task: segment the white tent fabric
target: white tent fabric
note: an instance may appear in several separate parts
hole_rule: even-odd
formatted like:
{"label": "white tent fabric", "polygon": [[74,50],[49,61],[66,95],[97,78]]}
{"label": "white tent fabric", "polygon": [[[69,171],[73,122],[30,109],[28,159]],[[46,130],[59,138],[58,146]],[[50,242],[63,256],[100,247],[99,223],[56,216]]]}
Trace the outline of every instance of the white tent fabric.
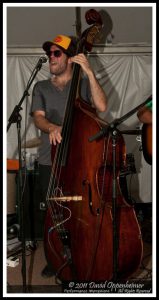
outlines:
{"label": "white tent fabric", "polygon": [[[89,60],[100,83],[103,87],[108,97],[108,111],[99,115],[99,116],[108,122],[121,117],[141,103],[145,101],[152,93],[152,59],[151,55],[130,53],[130,55],[120,55],[115,54],[109,55],[102,53],[102,55],[89,55]],[[8,120],[14,108],[19,102],[21,100],[32,72],[38,61],[40,55],[30,55],[32,54],[22,55],[15,54],[11,55],[8,55],[7,62],[7,120]],[[141,144],[137,140],[135,135],[124,135],[126,146],[126,152],[134,154],[137,173],[132,176],[128,175],[128,188],[131,188],[131,195],[135,200],[137,202],[152,202],[152,193],[151,188],[152,184],[151,180],[152,176],[151,171],[151,166],[146,163],[144,159],[141,151],[139,151]],[[31,100],[32,90],[35,83],[37,81],[45,79],[50,76],[48,62],[41,67],[41,69],[37,74],[29,90],[29,94],[24,99],[20,113],[22,117],[21,126],[22,144],[24,141],[25,133],[27,141],[39,136],[40,132],[35,127],[32,119],[29,115]],[[16,124],[12,124],[7,134],[7,158],[18,158],[18,152],[17,131]],[[121,124],[119,130],[136,129],[136,126],[141,126],[135,113]],[[26,153],[37,153],[38,148],[28,148]]]}

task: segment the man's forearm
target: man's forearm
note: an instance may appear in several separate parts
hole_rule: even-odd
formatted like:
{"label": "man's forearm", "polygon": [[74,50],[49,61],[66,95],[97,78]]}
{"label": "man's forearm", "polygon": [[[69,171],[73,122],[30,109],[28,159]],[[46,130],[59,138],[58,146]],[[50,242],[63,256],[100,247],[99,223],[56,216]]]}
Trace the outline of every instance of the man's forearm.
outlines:
{"label": "man's forearm", "polygon": [[107,99],[105,93],[100,85],[93,72],[91,73],[90,71],[89,77],[88,77],[90,82],[90,86],[92,97],[93,102],[96,108],[101,112],[105,111],[107,107]]}
{"label": "man's forearm", "polygon": [[50,130],[49,129],[57,126],[55,125],[54,124],[49,122],[45,117],[46,116],[34,116],[34,122],[36,127],[42,131],[46,133],[50,133]]}

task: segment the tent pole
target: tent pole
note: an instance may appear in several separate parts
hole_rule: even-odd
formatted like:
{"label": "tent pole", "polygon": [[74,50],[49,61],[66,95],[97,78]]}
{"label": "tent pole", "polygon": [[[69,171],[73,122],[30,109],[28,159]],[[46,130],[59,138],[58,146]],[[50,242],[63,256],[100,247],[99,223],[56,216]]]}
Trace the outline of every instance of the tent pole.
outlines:
{"label": "tent pole", "polygon": [[76,19],[75,23],[76,29],[76,35],[79,39],[81,36],[81,8],[80,7],[76,7],[75,9],[76,15]]}

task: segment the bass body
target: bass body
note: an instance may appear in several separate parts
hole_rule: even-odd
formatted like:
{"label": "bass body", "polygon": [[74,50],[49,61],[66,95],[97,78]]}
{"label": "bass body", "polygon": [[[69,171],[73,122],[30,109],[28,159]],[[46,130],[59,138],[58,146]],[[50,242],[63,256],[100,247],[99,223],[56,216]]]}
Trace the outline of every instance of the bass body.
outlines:
{"label": "bass body", "polygon": [[[90,281],[109,280],[113,278],[113,234],[112,199],[112,153],[111,140],[106,138],[90,143],[88,139],[101,129],[101,125],[97,120],[91,108],[80,100],[74,108],[73,119],[73,124],[70,137],[70,141],[63,164],[60,170],[60,178],[56,194],[53,198],[48,199],[50,205],[47,212],[45,227],[45,245],[48,259],[54,268],[57,277],[61,280],[71,280]],[[131,206],[127,204],[122,195],[120,190],[117,172],[117,212],[116,216],[117,226],[117,277],[121,279],[127,278],[139,267],[142,256],[142,240],[140,230],[134,210]],[[116,151],[117,171],[118,173],[125,157],[125,146],[121,136],[117,142]],[[54,145],[52,150],[54,155],[55,149]]]}

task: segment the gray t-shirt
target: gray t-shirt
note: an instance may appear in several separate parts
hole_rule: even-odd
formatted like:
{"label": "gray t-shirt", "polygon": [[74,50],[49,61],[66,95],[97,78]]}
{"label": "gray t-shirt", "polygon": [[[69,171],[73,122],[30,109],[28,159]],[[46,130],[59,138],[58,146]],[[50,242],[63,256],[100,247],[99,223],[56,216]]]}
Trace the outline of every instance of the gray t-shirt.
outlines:
{"label": "gray t-shirt", "polygon": [[[69,92],[71,83],[71,81],[67,83],[67,84],[62,91],[58,89],[52,84],[50,79],[40,81],[36,83],[33,89],[32,98],[32,102],[30,114],[33,115],[33,112],[40,110],[44,111],[46,117],[50,122],[58,125],[62,125],[65,113],[66,106]],[[52,165],[51,158],[51,146],[49,140],[49,134],[41,131],[41,138],[42,142],[39,148],[39,163],[43,165]],[[80,95],[82,99],[91,104],[90,98],[91,100],[91,95],[89,83],[87,77],[82,77],[80,84]]]}

